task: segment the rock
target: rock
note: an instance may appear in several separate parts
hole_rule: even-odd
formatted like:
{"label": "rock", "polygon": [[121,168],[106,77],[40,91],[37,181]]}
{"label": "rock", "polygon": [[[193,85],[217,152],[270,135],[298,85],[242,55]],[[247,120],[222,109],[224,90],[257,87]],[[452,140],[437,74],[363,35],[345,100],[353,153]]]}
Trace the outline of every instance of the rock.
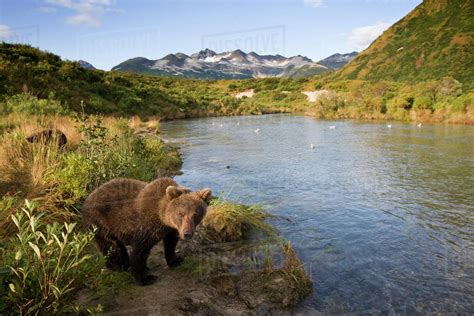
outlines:
{"label": "rock", "polygon": [[255,94],[253,89],[250,89],[250,90],[238,93],[235,96],[235,98],[239,99],[246,98],[252,98],[254,95]]}
{"label": "rock", "polygon": [[307,96],[308,103],[309,102],[316,102],[319,98],[320,97],[328,93],[329,91],[324,89],[323,90],[307,91],[305,91],[301,92]]}

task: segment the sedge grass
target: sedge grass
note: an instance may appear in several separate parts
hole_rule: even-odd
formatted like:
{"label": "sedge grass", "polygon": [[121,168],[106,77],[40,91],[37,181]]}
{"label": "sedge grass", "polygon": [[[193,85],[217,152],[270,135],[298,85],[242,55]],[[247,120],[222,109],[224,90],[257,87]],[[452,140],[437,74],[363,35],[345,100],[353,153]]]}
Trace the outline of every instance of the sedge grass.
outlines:
{"label": "sedge grass", "polygon": [[248,237],[252,232],[259,232],[268,237],[277,236],[276,228],[265,221],[273,216],[267,212],[259,205],[253,205],[249,206],[230,202],[220,198],[213,200],[203,221],[202,225],[206,233],[206,237],[209,241],[220,242],[238,241]]}

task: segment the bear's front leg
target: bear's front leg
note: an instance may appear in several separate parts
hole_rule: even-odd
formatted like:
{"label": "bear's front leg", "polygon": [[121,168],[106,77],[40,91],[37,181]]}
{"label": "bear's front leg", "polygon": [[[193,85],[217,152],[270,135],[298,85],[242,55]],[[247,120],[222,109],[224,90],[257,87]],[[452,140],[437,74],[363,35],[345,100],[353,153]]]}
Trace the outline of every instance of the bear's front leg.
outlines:
{"label": "bear's front leg", "polygon": [[132,252],[130,257],[131,271],[136,281],[140,285],[148,285],[153,283],[157,278],[156,276],[146,274],[148,271],[146,263],[147,263],[147,259],[153,246],[154,245],[148,245],[140,244],[138,245],[134,245]]}
{"label": "bear's front leg", "polygon": [[166,261],[168,266],[171,267],[176,267],[180,265],[183,261],[184,260],[183,258],[176,255],[175,250],[177,244],[179,239],[178,234],[178,232],[173,230],[166,235],[165,236],[163,240],[165,255]]}

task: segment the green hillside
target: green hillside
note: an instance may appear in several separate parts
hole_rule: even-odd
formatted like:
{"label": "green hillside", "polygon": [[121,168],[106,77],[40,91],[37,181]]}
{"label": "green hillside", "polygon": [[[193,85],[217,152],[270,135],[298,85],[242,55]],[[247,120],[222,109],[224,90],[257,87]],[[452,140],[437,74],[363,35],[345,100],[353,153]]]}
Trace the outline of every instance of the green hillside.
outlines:
{"label": "green hillside", "polygon": [[425,81],[450,76],[462,83],[465,91],[474,88],[474,0],[425,0],[410,13],[387,30],[352,61],[335,74],[333,78],[342,79],[382,80],[414,82]]}
{"label": "green hillside", "polygon": [[164,118],[195,116],[199,116],[201,112],[205,113],[218,111],[225,95],[212,87],[212,82],[205,84],[200,81],[173,79],[87,69],[80,66],[78,62],[64,61],[57,55],[37,49],[27,45],[0,43],[0,105],[13,96],[24,93],[28,94],[39,99],[53,99],[61,102],[62,106],[67,110],[120,115],[139,115],[144,116],[157,115]]}
{"label": "green hillside", "polygon": [[[124,116],[139,115],[143,117],[156,116],[166,119],[207,116],[263,113],[289,111],[287,104],[279,98],[274,102],[262,104],[242,99],[236,99],[233,95],[240,91],[228,88],[230,81],[207,81],[134,74],[122,72],[93,70],[85,69],[77,62],[65,61],[56,55],[27,45],[0,43],[0,114],[10,111],[13,103],[38,100],[48,100],[50,106],[59,101],[63,109],[79,112],[111,114]],[[258,89],[260,85],[266,85],[266,80],[259,81],[251,80],[247,89],[253,88]],[[282,80],[281,90],[289,90],[292,83]],[[32,97],[23,98],[24,94]],[[279,79],[275,79],[277,87]]]}

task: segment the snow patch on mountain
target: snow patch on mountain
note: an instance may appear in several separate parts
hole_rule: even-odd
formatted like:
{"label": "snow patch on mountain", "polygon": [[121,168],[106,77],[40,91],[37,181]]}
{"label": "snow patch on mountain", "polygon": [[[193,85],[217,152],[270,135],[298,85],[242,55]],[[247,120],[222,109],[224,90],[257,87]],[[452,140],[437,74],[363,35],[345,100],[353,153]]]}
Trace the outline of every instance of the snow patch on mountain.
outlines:
{"label": "snow patch on mountain", "polygon": [[[240,50],[217,53],[209,49],[205,49],[189,56],[183,53],[169,54],[162,58],[157,60],[149,60],[145,58],[135,58],[128,60],[113,68],[112,70],[117,70],[135,72],[155,73],[158,75],[181,75],[185,77],[208,79],[253,78],[278,77],[308,76],[327,71],[334,67],[315,62],[304,56],[299,55],[288,58],[280,55],[260,55],[254,52],[246,53]],[[350,57],[342,56],[343,57],[333,55],[331,59],[340,64],[345,63],[339,59],[347,59]]]}

